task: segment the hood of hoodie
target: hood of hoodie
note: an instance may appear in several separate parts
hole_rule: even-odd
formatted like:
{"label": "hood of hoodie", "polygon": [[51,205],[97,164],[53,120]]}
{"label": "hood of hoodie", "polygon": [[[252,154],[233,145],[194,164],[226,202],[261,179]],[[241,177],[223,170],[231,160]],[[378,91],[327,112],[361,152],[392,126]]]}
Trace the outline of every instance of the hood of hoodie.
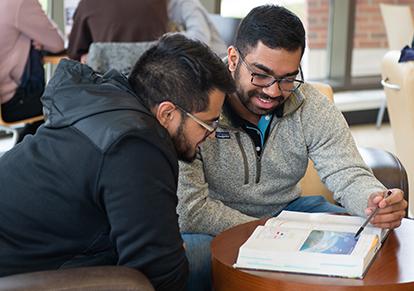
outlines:
{"label": "hood of hoodie", "polygon": [[138,111],[150,115],[152,115],[139,98],[132,90],[126,77],[122,74],[115,70],[111,70],[103,75],[96,74],[89,66],[71,60],[62,60],[59,64],[55,72],[53,77],[49,82],[42,97],[43,109],[46,121],[44,126],[52,128],[59,128],[69,126],[85,118],[104,112],[120,110],[129,110]]}

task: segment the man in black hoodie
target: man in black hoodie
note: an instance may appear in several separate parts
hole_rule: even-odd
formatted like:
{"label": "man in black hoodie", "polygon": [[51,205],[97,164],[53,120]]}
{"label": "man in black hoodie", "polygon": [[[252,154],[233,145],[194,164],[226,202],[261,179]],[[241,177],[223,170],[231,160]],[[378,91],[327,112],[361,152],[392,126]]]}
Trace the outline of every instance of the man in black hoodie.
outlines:
{"label": "man in black hoodie", "polygon": [[87,66],[67,59],[60,63],[42,98],[47,123],[33,136],[29,136],[0,159],[0,276],[33,271],[102,265],[123,265],[138,269],[146,275],[157,290],[184,290],[188,266],[178,227],[176,209],[177,200],[176,193],[178,169],[177,157],[188,162],[194,158],[198,145],[215,130],[225,95],[234,90],[232,81],[222,61],[204,45],[179,35],[166,35],[139,59],[128,79],[113,69],[102,76],[96,74]]}

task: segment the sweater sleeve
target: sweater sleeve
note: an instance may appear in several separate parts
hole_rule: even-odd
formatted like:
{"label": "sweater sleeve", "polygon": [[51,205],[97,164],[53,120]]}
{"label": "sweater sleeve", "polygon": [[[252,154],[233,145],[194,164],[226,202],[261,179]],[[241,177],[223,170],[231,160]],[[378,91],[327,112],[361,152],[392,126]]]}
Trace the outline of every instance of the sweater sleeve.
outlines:
{"label": "sweater sleeve", "polygon": [[245,214],[239,211],[227,206],[219,200],[213,199],[209,194],[210,189],[205,179],[202,160],[199,156],[194,162],[190,163],[179,162],[180,170],[179,181],[177,193],[179,200],[177,209],[179,216],[180,228],[181,232],[198,233],[204,233],[212,235],[216,235],[221,232],[227,229],[240,224],[259,219]]}
{"label": "sweater sleeve", "polygon": [[31,39],[41,44],[44,50],[56,53],[62,51],[64,48],[64,42],[62,34],[53,21],[49,19],[42,9],[39,2],[36,0],[23,0],[18,10],[16,17],[16,26],[21,32],[25,34]]}
{"label": "sweater sleeve", "polygon": [[374,192],[386,190],[385,188],[374,176],[372,172],[364,162],[359,153],[348,126],[343,116],[333,103],[329,101],[313,88],[309,86],[304,86],[310,90],[307,90],[307,99],[302,110],[302,126],[310,158],[312,159],[322,181],[334,194],[335,200],[341,203],[351,214],[365,216],[364,210],[367,206],[368,197]]}
{"label": "sweater sleeve", "polygon": [[109,150],[104,160],[101,172],[99,186],[100,200],[104,207],[111,227],[110,236],[112,242],[116,248],[119,258],[118,264],[138,269],[146,275],[157,290],[184,290],[187,277],[188,268],[182,241],[178,227],[178,220],[176,212],[177,199],[176,192],[176,177],[170,163],[159,149],[137,137],[125,137]]}

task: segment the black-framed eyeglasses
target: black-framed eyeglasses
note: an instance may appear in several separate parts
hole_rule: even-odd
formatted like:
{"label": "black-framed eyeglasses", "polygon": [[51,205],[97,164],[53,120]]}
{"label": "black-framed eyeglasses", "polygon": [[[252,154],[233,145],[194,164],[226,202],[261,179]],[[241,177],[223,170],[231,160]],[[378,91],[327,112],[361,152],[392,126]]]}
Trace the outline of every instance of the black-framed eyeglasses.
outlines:
{"label": "black-framed eyeglasses", "polygon": [[278,78],[271,75],[266,74],[262,73],[257,73],[245,60],[239,49],[236,48],[242,62],[251,74],[251,84],[258,87],[264,88],[272,86],[273,84],[277,82],[280,91],[287,92],[291,93],[295,91],[304,83],[304,79],[302,70],[300,66],[296,75],[286,77]]}
{"label": "black-framed eyeglasses", "polygon": [[209,132],[210,134],[217,130],[219,123],[219,119],[213,121],[209,124],[208,124],[195,116],[184,109],[180,106],[176,104],[175,105],[175,106],[190,118],[193,120]]}

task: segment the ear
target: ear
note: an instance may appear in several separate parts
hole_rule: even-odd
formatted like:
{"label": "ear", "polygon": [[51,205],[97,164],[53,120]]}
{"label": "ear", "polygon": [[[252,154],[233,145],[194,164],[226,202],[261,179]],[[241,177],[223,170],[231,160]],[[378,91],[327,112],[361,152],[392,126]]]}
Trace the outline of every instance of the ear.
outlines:
{"label": "ear", "polygon": [[233,72],[236,70],[238,62],[239,62],[239,55],[236,48],[234,46],[230,46],[227,51],[228,55],[228,67],[231,72]]}
{"label": "ear", "polygon": [[155,110],[155,116],[162,126],[164,126],[167,130],[175,116],[174,111],[176,111],[176,107],[175,106],[172,102],[168,101],[163,101],[165,102],[161,102]]}

